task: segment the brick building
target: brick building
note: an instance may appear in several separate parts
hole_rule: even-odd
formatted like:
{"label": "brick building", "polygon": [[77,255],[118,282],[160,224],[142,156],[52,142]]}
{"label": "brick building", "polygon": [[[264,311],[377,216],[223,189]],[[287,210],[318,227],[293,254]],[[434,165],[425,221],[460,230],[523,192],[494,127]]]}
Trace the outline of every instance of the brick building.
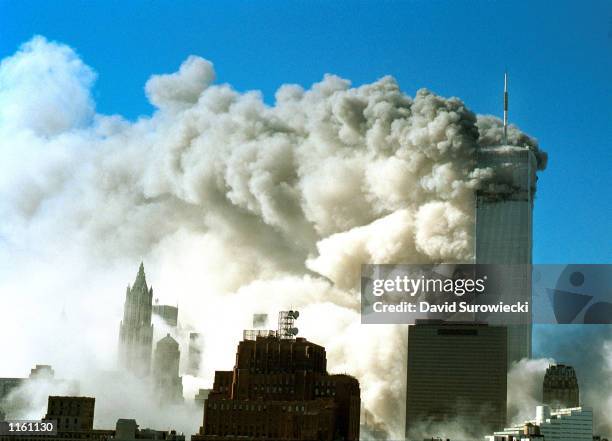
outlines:
{"label": "brick building", "polygon": [[47,413],[44,420],[56,420],[58,424],[58,431],[89,431],[93,430],[95,398],[87,397],[53,396],[49,396],[48,403]]}
{"label": "brick building", "polygon": [[112,439],[115,433],[115,430],[109,430],[93,429],[95,399],[90,397],[56,396],[49,396],[48,403],[47,412],[43,420],[57,420],[57,435],[0,435],[0,441],[108,441]]}
{"label": "brick building", "polygon": [[260,335],[239,342],[234,371],[219,371],[215,373],[214,386],[205,403],[203,424],[198,434],[192,436],[192,441],[229,441],[242,439],[275,440],[359,440],[360,390],[357,379],[347,375],[331,375],[326,372],[326,349],[303,338],[282,338],[272,332],[268,335]]}

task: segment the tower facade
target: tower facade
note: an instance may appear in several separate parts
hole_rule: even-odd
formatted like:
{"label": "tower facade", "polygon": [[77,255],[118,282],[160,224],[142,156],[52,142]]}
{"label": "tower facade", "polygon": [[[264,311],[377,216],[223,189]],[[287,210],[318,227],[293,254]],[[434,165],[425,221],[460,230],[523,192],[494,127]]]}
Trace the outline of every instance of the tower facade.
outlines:
{"label": "tower facade", "polygon": [[507,355],[507,339],[506,328],[471,322],[446,322],[439,320],[417,320],[416,324],[408,327],[407,381],[406,400],[406,440],[423,439],[428,436],[437,435],[428,432],[428,424],[453,423],[460,421],[463,429],[467,431],[473,429],[475,438],[489,430],[504,426],[506,421]]}
{"label": "tower facade", "polygon": [[183,395],[182,380],[179,374],[180,351],[178,342],[168,334],[156,344],[156,347],[153,362],[153,375],[156,393],[162,402],[175,403],[183,400]]}
{"label": "tower facade", "polygon": [[141,263],[136,279],[132,287],[127,287],[123,319],[120,325],[119,350],[119,362],[126,369],[140,377],[148,375],[150,371],[153,330],[151,322],[153,289],[147,287],[143,263]]}
{"label": "tower facade", "polygon": [[576,374],[573,367],[561,364],[549,366],[546,371],[543,383],[543,403],[549,406],[553,409],[566,408],[572,408],[579,407],[579,388]]}
{"label": "tower facade", "polygon": [[[504,265],[501,283],[501,296],[509,299],[531,301],[532,226],[533,198],[535,189],[537,162],[534,154],[527,147],[505,146],[480,148],[477,154],[477,164],[479,168],[492,168],[495,177],[476,193],[476,204],[475,259],[477,264],[497,264]],[[531,356],[532,327],[531,323],[508,325],[508,365]]]}

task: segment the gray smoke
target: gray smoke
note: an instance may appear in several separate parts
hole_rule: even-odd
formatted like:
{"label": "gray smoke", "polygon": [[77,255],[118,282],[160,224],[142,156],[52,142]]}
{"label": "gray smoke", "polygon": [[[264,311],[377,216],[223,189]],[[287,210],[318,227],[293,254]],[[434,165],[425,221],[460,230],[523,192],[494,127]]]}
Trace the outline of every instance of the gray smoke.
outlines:
{"label": "gray smoke", "polygon": [[560,363],[571,365],[575,368],[580,390],[580,401],[581,405],[594,407],[594,432],[604,437],[612,435],[612,325],[540,325],[535,328],[537,339],[542,342],[541,347],[535,347],[536,353],[545,354]]}
{"label": "gray smoke", "polygon": [[11,391],[0,404],[3,408],[8,410],[7,418],[36,420],[45,417],[49,395],[90,396],[96,399],[94,415],[96,428],[114,429],[117,418],[126,417],[135,419],[142,430],[147,427],[157,430],[165,430],[174,429],[187,435],[195,433],[202,422],[203,409],[192,400],[188,400],[183,404],[159,403],[159,399],[153,392],[153,386],[149,379],[138,379],[125,372],[101,371],[94,368],[85,373],[81,372],[79,384],[70,382],[45,379],[28,380],[19,387]]}
{"label": "gray smoke", "polygon": [[[151,76],[144,89],[156,111],[135,121],[96,112],[91,90],[95,74],[70,47],[35,37],[0,64],[0,261],[0,290],[3,309],[0,331],[21,348],[4,367],[7,375],[19,375],[36,362],[50,362],[61,376],[80,379],[87,386],[81,393],[95,393],[100,371],[113,369],[125,285],[132,281],[141,258],[160,302],[179,303],[181,324],[203,333],[205,345],[200,376],[209,387],[215,369],[231,369],[241,329],[250,327],[253,312],[275,315],[280,308],[296,308],[303,312],[298,323],[302,335],[327,347],[330,371],[351,373],[361,381],[363,402],[374,423],[397,438],[403,434],[406,331],[404,326],[360,326],[359,314],[358,275],[362,262],[462,262],[473,258],[473,193],[493,172],[474,168],[475,148],[501,142],[501,122],[495,117],[474,115],[458,98],[443,98],[423,89],[412,98],[405,95],[391,76],[359,87],[330,74],[308,89],[286,84],[276,91],[274,105],[265,104],[259,92],[239,93],[227,84],[216,83],[212,63],[191,55],[175,73]],[[510,126],[508,143],[532,148],[543,170],[547,158],[533,139]],[[114,407],[127,419],[130,408],[120,407],[108,393],[98,400],[99,415],[109,415]],[[186,377],[193,395],[200,379]],[[145,415],[142,407],[131,412]],[[64,309],[67,319],[58,320]]]}
{"label": "gray smoke", "polygon": [[542,398],[543,388],[543,381],[546,370],[551,364],[555,364],[555,360],[543,358],[545,359],[524,359],[519,362],[514,364],[508,374],[508,423],[518,425],[535,417],[536,406],[543,404]]}

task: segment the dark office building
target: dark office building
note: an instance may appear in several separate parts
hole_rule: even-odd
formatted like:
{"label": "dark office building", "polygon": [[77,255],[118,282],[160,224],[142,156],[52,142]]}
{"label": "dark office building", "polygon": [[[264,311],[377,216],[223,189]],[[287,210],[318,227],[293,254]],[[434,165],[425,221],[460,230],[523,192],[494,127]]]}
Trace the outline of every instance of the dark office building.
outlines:
{"label": "dark office building", "polygon": [[466,430],[474,429],[474,436],[478,437],[488,430],[497,430],[506,423],[507,352],[507,336],[505,327],[495,327],[477,323],[447,322],[436,320],[417,320],[416,324],[408,327],[408,336],[406,416],[406,436],[408,440],[421,439],[438,434],[418,432],[435,423],[459,421]]}
{"label": "dark office building", "polygon": [[198,434],[192,436],[192,441],[228,441],[248,439],[269,440],[359,440],[360,390],[357,379],[347,375],[329,375],[326,370],[326,353],[324,348],[301,338],[281,338],[272,331],[269,336],[255,336],[253,340],[246,339],[239,342],[234,371],[216,371],[213,389],[206,400],[203,425]]}
{"label": "dark office building", "polygon": [[150,370],[152,346],[153,328],[151,322],[153,289],[147,287],[143,264],[141,263],[136,279],[132,287],[127,286],[123,320],[120,325],[119,358],[121,365],[126,369],[138,376],[147,376]]}
{"label": "dark office building", "polygon": [[65,431],[93,430],[95,398],[85,397],[57,396],[49,396],[48,403],[47,414],[44,419],[49,420],[57,420],[58,424],[58,430]]}
{"label": "dark office building", "polygon": [[549,405],[552,409],[565,408],[579,407],[579,388],[576,374],[573,367],[561,364],[549,366],[546,371],[543,383],[543,403]]}

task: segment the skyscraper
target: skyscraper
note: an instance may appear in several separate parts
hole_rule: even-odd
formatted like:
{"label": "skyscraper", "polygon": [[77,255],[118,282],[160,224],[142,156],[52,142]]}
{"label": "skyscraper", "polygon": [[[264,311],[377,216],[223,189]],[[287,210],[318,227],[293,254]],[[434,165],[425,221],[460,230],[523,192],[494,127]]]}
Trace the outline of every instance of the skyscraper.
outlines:
{"label": "skyscraper", "polygon": [[179,374],[180,351],[178,342],[168,334],[158,342],[156,346],[153,362],[153,375],[155,391],[161,402],[173,403],[178,402],[183,400],[183,395],[182,380]]}
{"label": "skyscraper", "polygon": [[459,423],[465,431],[474,430],[474,437],[503,426],[506,420],[507,356],[507,341],[506,328],[471,322],[446,322],[439,320],[417,320],[416,324],[408,327],[408,352],[406,404],[406,439],[420,439],[439,435],[428,431],[440,423]]}
{"label": "skyscraper", "polygon": [[561,364],[549,366],[546,371],[543,383],[543,403],[549,406],[553,409],[566,408],[574,408],[579,406],[579,388],[576,374],[573,367]]}
{"label": "skyscraper", "polygon": [[187,373],[194,376],[198,375],[200,368],[200,362],[202,354],[202,337],[200,333],[190,332],[189,335],[188,362]]}
{"label": "skyscraper", "polygon": [[132,287],[128,285],[124,307],[124,316],[120,326],[119,351],[119,359],[122,366],[138,376],[147,376],[150,370],[153,332],[151,321],[153,289],[147,286],[143,263],[141,263],[134,283]]}
{"label": "skyscraper", "polygon": [[[491,167],[495,176],[476,193],[476,232],[475,255],[477,264],[504,264],[500,286],[503,292],[498,293],[504,298],[525,301],[531,299],[532,227],[533,195],[535,188],[537,165],[535,155],[527,147],[505,146],[480,148],[477,154],[477,163],[479,168]],[[508,325],[508,364],[530,357],[532,328],[531,323]]]}

